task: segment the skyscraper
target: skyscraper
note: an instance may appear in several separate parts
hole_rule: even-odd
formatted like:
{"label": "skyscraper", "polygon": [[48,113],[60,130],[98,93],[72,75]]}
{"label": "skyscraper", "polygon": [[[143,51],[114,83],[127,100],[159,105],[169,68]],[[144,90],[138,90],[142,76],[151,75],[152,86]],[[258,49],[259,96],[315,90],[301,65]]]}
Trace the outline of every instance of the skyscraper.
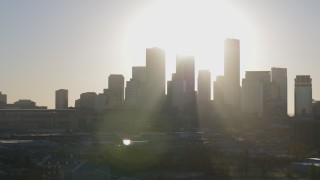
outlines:
{"label": "skyscraper", "polygon": [[64,89],[60,89],[56,91],[55,94],[55,109],[67,109],[68,107],[68,90]]}
{"label": "skyscraper", "polygon": [[311,114],[312,112],[312,80],[310,77],[310,75],[297,75],[295,79],[295,90],[294,94],[295,106],[295,116],[298,115],[304,115]]}
{"label": "skyscraper", "polygon": [[177,56],[176,59],[176,74],[178,77],[178,78],[182,80],[184,84],[184,91],[189,95],[195,92],[195,61],[193,56]]}
{"label": "skyscraper", "polygon": [[225,105],[227,105],[236,109],[238,109],[240,105],[240,41],[236,39],[226,39],[225,41],[224,54],[224,93],[223,91],[224,97],[224,101]]}
{"label": "skyscraper", "polygon": [[131,106],[135,106],[140,105],[140,104],[142,101],[145,88],[146,74],[146,67],[142,66],[135,66],[137,67],[132,67],[132,77],[129,82],[128,80],[126,83],[125,92],[125,104]]}
{"label": "skyscraper", "polygon": [[211,100],[211,74],[209,70],[200,70],[198,74],[198,95],[197,97],[199,102],[207,102]]}
{"label": "skyscraper", "polygon": [[173,81],[171,80],[172,81],[167,81],[167,96],[166,100],[167,106],[170,110],[171,109],[173,104],[172,105],[173,101]]}
{"label": "skyscraper", "polygon": [[144,66],[136,66],[132,67],[132,79],[137,80],[144,83],[146,80],[146,67]]}
{"label": "skyscraper", "polygon": [[[173,107],[181,112],[184,110],[185,101],[184,97],[185,97],[183,82],[179,77],[177,74],[178,73],[173,73],[172,76],[171,87],[168,88],[168,95],[170,95],[172,100],[171,99],[172,105],[171,103],[172,107]],[[170,91],[172,92],[169,92]]]}
{"label": "skyscraper", "polygon": [[215,104],[220,106],[224,104],[224,96],[223,92],[224,88],[224,76],[218,76],[217,75],[216,80],[213,85],[214,89],[213,96],[214,94],[214,100]]}
{"label": "skyscraper", "polygon": [[173,105],[177,107],[179,110],[185,112],[192,113],[195,108],[195,101],[196,97],[195,90],[195,64],[194,57],[192,56],[177,56],[176,63],[176,72],[172,79],[173,97]]}
{"label": "skyscraper", "polygon": [[138,105],[139,99],[141,95],[141,90],[140,86],[141,84],[137,80],[132,78],[133,79],[129,79],[131,80],[126,82],[125,93],[125,102],[124,100],[125,105],[134,106]]}
{"label": "skyscraper", "polygon": [[277,113],[278,111],[280,115],[287,115],[287,69],[285,68],[277,68],[273,67],[271,70],[271,74],[272,82],[276,88],[277,93],[278,97],[274,97],[277,99],[273,99],[276,101]]}
{"label": "skyscraper", "polygon": [[241,97],[241,111],[247,113],[256,114],[260,116],[264,115],[266,112],[267,105],[270,95],[270,86],[271,82],[270,71],[246,71],[245,80],[244,78],[242,82]]}
{"label": "skyscraper", "polygon": [[122,104],[124,100],[124,76],[120,74],[110,74],[108,78],[108,87],[109,105],[113,106],[117,106]]}
{"label": "skyscraper", "polygon": [[152,110],[160,110],[162,109],[165,98],[165,54],[164,50],[163,50],[159,48],[147,48],[146,51],[146,81],[145,106],[146,108]]}
{"label": "skyscraper", "polygon": [[6,106],[7,102],[7,95],[3,94],[0,92],[0,108],[4,108]]}
{"label": "skyscraper", "polygon": [[209,70],[199,70],[198,75],[198,82],[197,80],[198,85],[197,101],[197,107],[196,105],[197,112],[197,116],[199,121],[202,122],[209,118],[212,111],[211,100],[211,74]]}

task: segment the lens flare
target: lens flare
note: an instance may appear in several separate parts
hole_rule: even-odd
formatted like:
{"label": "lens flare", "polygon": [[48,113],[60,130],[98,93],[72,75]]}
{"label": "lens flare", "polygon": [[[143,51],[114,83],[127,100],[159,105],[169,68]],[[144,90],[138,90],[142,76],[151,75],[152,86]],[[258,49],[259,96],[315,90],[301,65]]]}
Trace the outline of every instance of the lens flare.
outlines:
{"label": "lens flare", "polygon": [[123,139],[123,144],[127,146],[131,144],[131,140],[127,139]]}

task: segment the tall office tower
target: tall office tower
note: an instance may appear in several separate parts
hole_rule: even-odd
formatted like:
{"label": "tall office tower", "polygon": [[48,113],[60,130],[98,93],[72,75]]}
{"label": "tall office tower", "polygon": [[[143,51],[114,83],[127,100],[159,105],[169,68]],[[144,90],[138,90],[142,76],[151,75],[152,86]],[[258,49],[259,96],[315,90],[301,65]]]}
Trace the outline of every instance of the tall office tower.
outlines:
{"label": "tall office tower", "polygon": [[117,106],[122,104],[124,100],[124,76],[120,74],[110,74],[108,78],[108,87],[109,105],[112,106]]}
{"label": "tall office tower", "polygon": [[280,115],[287,115],[287,69],[285,68],[277,68],[273,67],[271,70],[271,76],[272,82],[274,89],[277,96],[274,96],[274,103],[273,107],[276,107],[276,109],[273,109]]}
{"label": "tall office tower", "polygon": [[129,82],[128,80],[126,83],[125,92],[125,99],[124,104],[130,106],[136,106],[140,104],[142,100],[143,94],[143,84],[139,81],[136,79],[131,78]]}
{"label": "tall office tower", "polygon": [[193,93],[195,90],[195,61],[193,56],[177,56],[176,59],[176,75],[177,75],[179,79],[183,80],[184,84],[185,91],[188,93]]}
{"label": "tall office tower", "polygon": [[311,114],[312,112],[312,80],[310,77],[310,75],[297,75],[295,79],[295,97],[294,95],[295,103],[295,115],[302,115]]}
{"label": "tall office tower", "polygon": [[137,80],[141,82],[145,82],[146,80],[146,67],[144,66],[135,66],[133,67],[132,68],[132,79]]}
{"label": "tall office tower", "polygon": [[146,51],[146,83],[145,102],[144,106],[148,109],[157,111],[162,110],[165,99],[165,54],[164,50],[163,50],[159,48],[147,48]]}
{"label": "tall office tower", "polygon": [[209,70],[200,70],[198,74],[198,95],[197,97],[199,102],[209,102],[211,99],[211,74]]}
{"label": "tall office tower", "polygon": [[125,92],[125,102],[124,100],[125,105],[129,106],[133,106],[136,107],[136,106],[141,104],[143,99],[144,89],[145,91],[146,72],[146,68],[142,66],[137,66],[139,67],[132,67],[132,77],[129,82],[128,80],[126,83]]}
{"label": "tall office tower", "polygon": [[235,109],[239,109],[240,105],[240,41],[236,39],[226,39],[225,41],[224,54],[224,93],[224,101],[225,105],[227,105]]}
{"label": "tall office tower", "polygon": [[215,104],[220,106],[224,104],[224,93],[223,95],[224,87],[224,76],[218,76],[217,75],[216,80],[213,85],[214,89],[213,96],[214,94],[214,102]]}
{"label": "tall office tower", "polygon": [[241,101],[241,111],[247,113],[256,114],[260,116],[264,115],[266,113],[268,100],[270,99],[270,92],[271,82],[270,71],[246,71],[245,78],[242,82]]}
{"label": "tall office tower", "polygon": [[0,108],[5,108],[5,107],[7,103],[7,95],[3,94],[0,92]]}
{"label": "tall office tower", "polygon": [[176,63],[176,73],[173,78],[173,105],[177,107],[178,107],[179,110],[183,112],[192,114],[195,109],[196,98],[195,89],[195,64],[194,57],[192,56],[177,56]]}
{"label": "tall office tower", "polygon": [[168,93],[171,97],[171,104],[173,108],[179,110],[180,112],[183,111],[185,102],[184,96],[185,98],[184,89],[183,82],[179,77],[178,79],[177,73],[173,73],[172,76],[171,86],[172,87],[168,88]]}
{"label": "tall office tower", "polygon": [[55,109],[67,109],[68,107],[68,90],[64,89],[60,89],[56,91],[55,94]]}
{"label": "tall office tower", "polygon": [[171,80],[172,81],[167,81],[167,94],[166,103],[168,108],[172,108],[173,96],[173,81]]}

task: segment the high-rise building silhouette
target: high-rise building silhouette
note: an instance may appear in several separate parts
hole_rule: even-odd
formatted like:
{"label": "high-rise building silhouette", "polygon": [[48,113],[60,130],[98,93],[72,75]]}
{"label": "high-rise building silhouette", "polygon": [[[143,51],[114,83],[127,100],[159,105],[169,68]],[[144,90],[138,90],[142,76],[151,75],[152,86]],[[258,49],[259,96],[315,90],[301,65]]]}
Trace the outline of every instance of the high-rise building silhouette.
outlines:
{"label": "high-rise building silhouette", "polygon": [[198,82],[197,80],[198,86],[198,91],[196,99],[197,99],[197,107],[196,105],[197,113],[197,117],[199,121],[199,122],[203,122],[209,118],[212,112],[211,97],[211,74],[209,70],[199,70],[198,75]]}
{"label": "high-rise building silhouette", "polygon": [[195,101],[196,97],[195,88],[195,64],[194,57],[192,56],[177,56],[176,63],[176,72],[173,76],[172,80],[173,98],[173,106],[177,107],[181,112],[186,113],[193,113],[195,109]]}
{"label": "high-rise building silhouette", "polygon": [[287,115],[287,69],[285,68],[279,68],[273,67],[271,70],[271,75],[272,83],[274,88],[273,89],[277,92],[273,93],[277,95],[278,96],[273,96],[274,104],[273,102],[273,107],[277,107],[273,110],[278,113],[276,114],[283,115]]}
{"label": "high-rise building silhouette", "polygon": [[177,56],[176,59],[176,74],[179,79],[183,81],[184,87],[184,91],[189,95],[193,94],[195,90],[195,61],[193,56]]}
{"label": "high-rise building silhouette", "polygon": [[68,107],[68,90],[64,89],[60,89],[56,91],[55,94],[55,109],[67,109]]}
{"label": "high-rise building silhouette", "polygon": [[144,66],[134,66],[136,67],[132,67],[132,79],[131,77],[130,81],[127,81],[125,91],[125,104],[131,106],[135,106],[135,108],[138,104],[140,108],[141,103],[142,105],[143,99],[143,95],[145,90],[146,74],[146,67]]}
{"label": "high-rise building silhouette", "polygon": [[146,67],[144,66],[136,66],[132,67],[132,79],[137,80],[143,83],[146,81]]}
{"label": "high-rise building silhouette", "polygon": [[198,74],[198,93],[197,100],[200,102],[207,102],[211,100],[211,74],[209,70],[200,70]]}
{"label": "high-rise building silhouette", "polygon": [[318,121],[320,120],[320,101],[314,101],[313,104],[313,118]]}
{"label": "high-rise building silhouette", "polygon": [[164,104],[163,104],[165,100],[165,82],[166,84],[165,77],[165,51],[159,48],[147,48],[146,51],[146,84],[145,101],[144,106],[148,109],[157,111],[162,110]]}
{"label": "high-rise building silhouette", "polygon": [[109,105],[112,106],[117,106],[122,104],[124,100],[124,76],[120,74],[110,74],[108,78],[108,94],[107,94],[109,98]]}
{"label": "high-rise building silhouette", "polygon": [[270,99],[270,88],[271,80],[270,71],[246,71],[245,77],[246,78],[242,80],[241,99],[241,111],[247,113],[256,114],[260,116],[264,115],[266,113],[268,100]]}
{"label": "high-rise building silhouette", "polygon": [[0,108],[4,108],[6,106],[7,102],[7,95],[6,94],[2,94],[0,91]]}
{"label": "high-rise building silhouette", "polygon": [[130,106],[134,106],[138,105],[139,100],[142,94],[141,91],[141,84],[138,80],[131,78],[129,82],[128,80],[126,83],[125,92],[125,102],[124,100],[125,105]]}
{"label": "high-rise building silhouette", "polygon": [[[169,109],[172,109],[173,101],[173,81],[171,80],[172,81],[167,81],[167,93],[166,104]],[[174,75],[175,74],[172,74],[172,80]]]}
{"label": "high-rise building silhouette", "polygon": [[240,41],[236,39],[226,39],[224,43],[224,92],[223,90],[224,97],[224,101],[225,105],[227,105],[235,109],[238,109],[240,105]]}
{"label": "high-rise building silhouette", "polygon": [[168,88],[168,93],[169,97],[171,96],[172,107],[180,112],[184,110],[185,101],[187,101],[184,98],[185,96],[183,82],[179,77],[177,74],[178,73],[173,73],[172,76],[171,87]]}
{"label": "high-rise building silhouette", "polygon": [[224,93],[223,95],[224,87],[224,76],[218,76],[217,75],[216,80],[213,85],[214,93],[213,91],[214,98],[213,98],[216,105],[220,106],[224,104]]}
{"label": "high-rise building silhouette", "polygon": [[295,116],[300,115],[304,115],[311,114],[312,112],[312,80],[310,77],[310,75],[297,75],[295,79],[294,99],[295,101]]}
{"label": "high-rise building silhouette", "polygon": [[96,102],[96,98],[97,94],[94,92],[87,92],[80,94],[80,99],[75,102],[77,108],[78,107],[82,109],[91,109],[91,110],[95,109]]}
{"label": "high-rise building silhouette", "polygon": [[128,80],[126,83],[125,92],[125,105],[130,106],[135,106],[135,108],[138,104],[140,106],[143,100],[143,96],[145,91],[146,71],[146,67],[140,66],[136,66],[138,67],[132,67],[132,77],[129,82]]}

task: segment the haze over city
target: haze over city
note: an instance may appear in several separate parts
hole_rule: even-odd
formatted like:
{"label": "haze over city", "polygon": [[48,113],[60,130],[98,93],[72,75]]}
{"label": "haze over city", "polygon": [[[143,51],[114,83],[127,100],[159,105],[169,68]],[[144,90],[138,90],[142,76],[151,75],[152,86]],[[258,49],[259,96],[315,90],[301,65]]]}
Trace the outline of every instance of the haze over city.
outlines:
{"label": "haze over city", "polygon": [[318,9],[320,2],[316,1],[282,0],[261,1],[249,0],[238,1],[232,0],[216,1],[95,1],[30,1],[4,1],[0,3],[0,55],[1,63],[0,90],[8,96],[8,102],[11,103],[19,99],[32,99],[40,105],[54,108],[54,91],[61,88],[69,89],[69,105],[74,106],[74,101],[83,92],[102,92],[108,85],[108,75],[113,74],[123,74],[126,81],[130,79],[132,66],[145,66],[145,49],[151,47],[160,47],[166,51],[166,79],[170,81],[171,75],[175,70],[175,60],[176,54],[189,54],[195,56],[196,66],[196,73],[200,69],[207,69],[211,71],[212,81],[219,75],[223,75],[223,42],[227,37],[240,39],[240,70],[241,78],[245,76],[245,71],[254,70],[268,71],[273,67],[282,67],[288,69],[288,113],[293,114],[293,101],[294,79],[296,75],[310,75],[313,83],[313,99],[320,99],[320,74],[316,71],[320,65],[319,37],[320,26]]}
{"label": "haze over city", "polygon": [[320,2],[315,0],[107,0],[86,1],[82,0],[55,1],[43,0],[11,0],[0,2],[0,173],[0,179],[31,179],[38,180],[61,179],[93,179],[97,180],[144,179],[200,180],[215,179],[320,179],[320,85],[319,62]]}

